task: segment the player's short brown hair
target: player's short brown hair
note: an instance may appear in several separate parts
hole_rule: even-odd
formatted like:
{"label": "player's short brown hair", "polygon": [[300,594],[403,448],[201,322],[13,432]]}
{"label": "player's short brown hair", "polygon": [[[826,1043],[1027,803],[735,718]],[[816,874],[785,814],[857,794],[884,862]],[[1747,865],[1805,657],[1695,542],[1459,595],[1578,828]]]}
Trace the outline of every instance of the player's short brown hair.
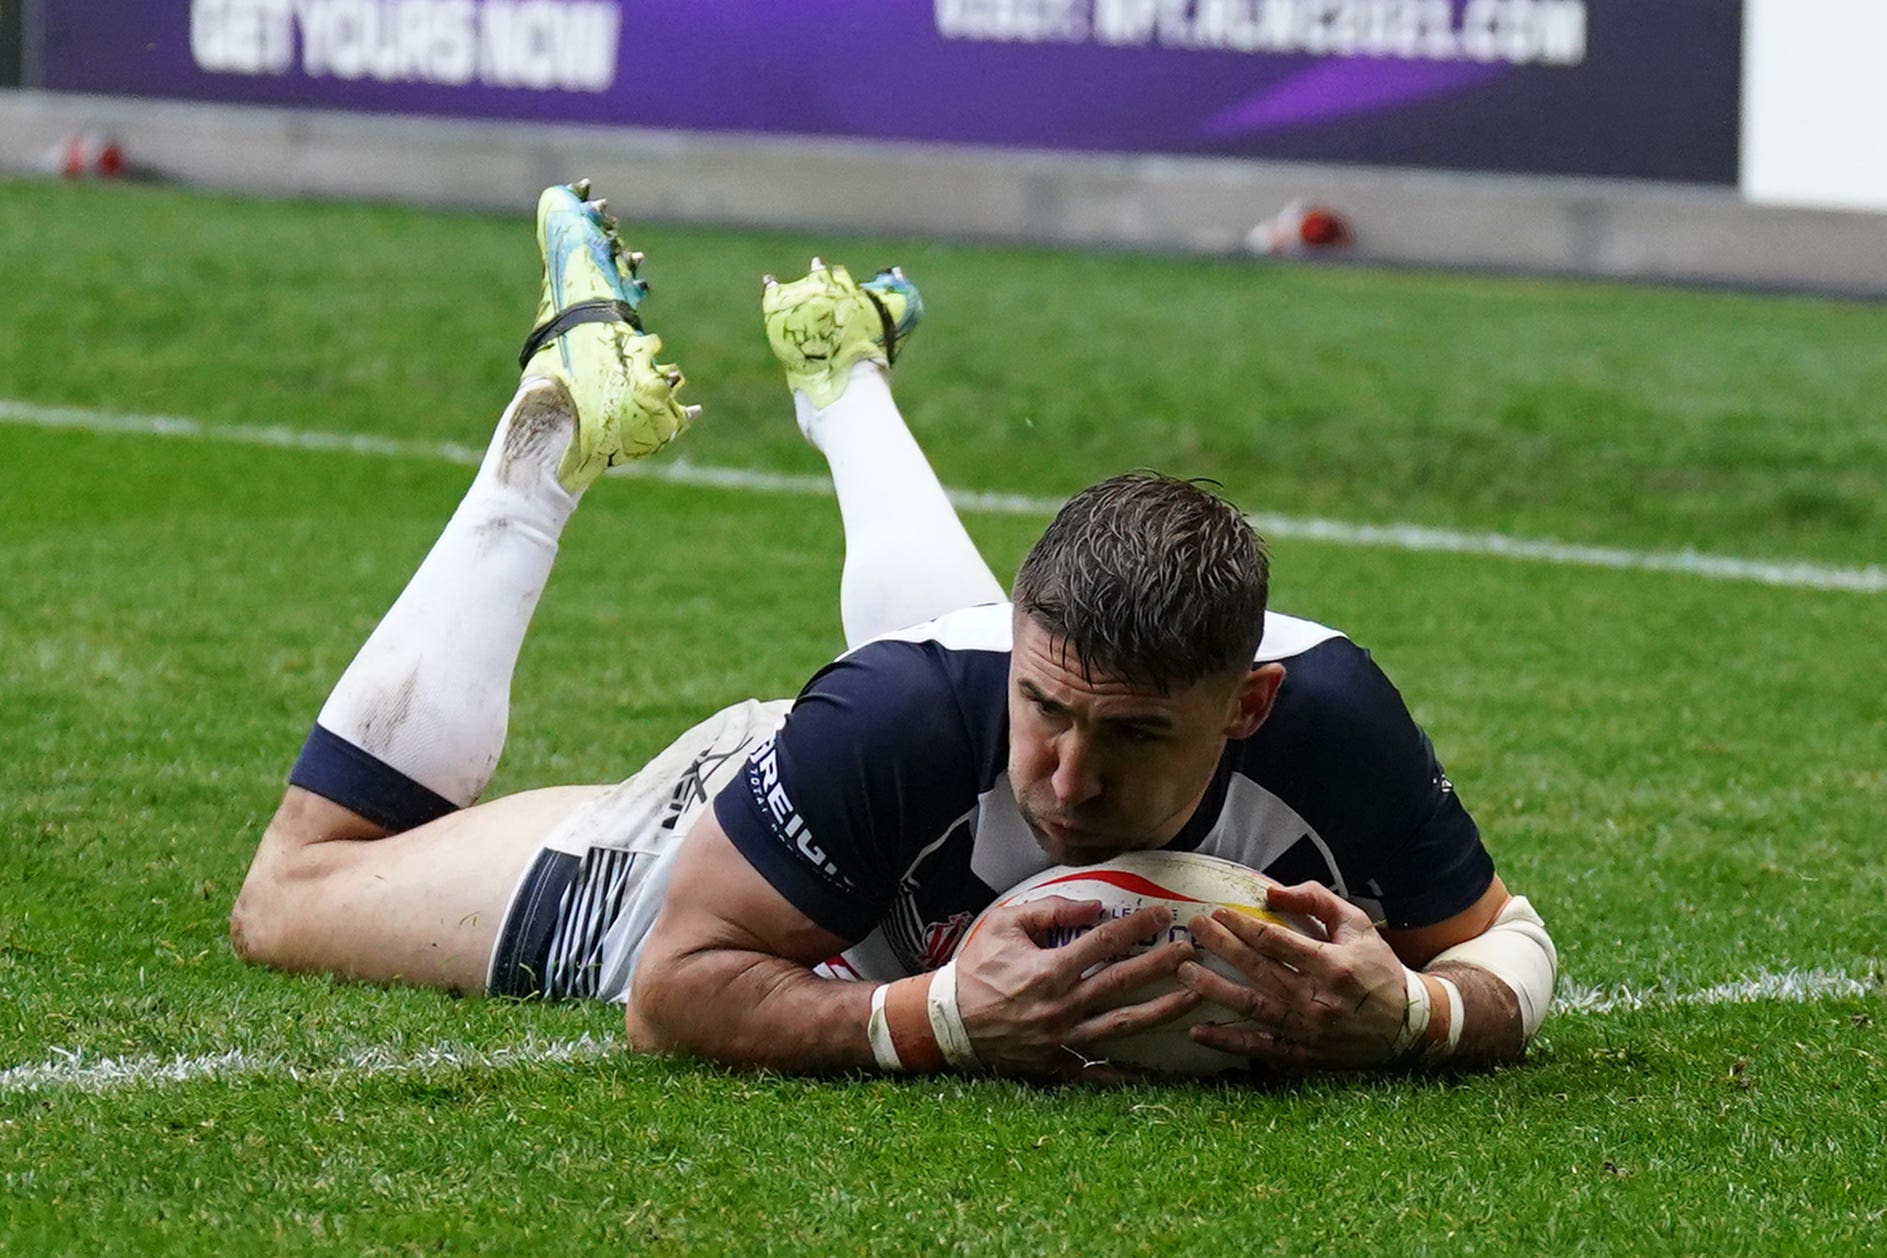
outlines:
{"label": "player's short brown hair", "polygon": [[1166,689],[1250,663],[1261,639],[1268,594],[1268,558],[1262,538],[1237,508],[1201,483],[1146,470],[1117,476],[1082,491],[1064,505],[1022,564],[1014,583],[1013,603],[1079,659],[1084,675],[1104,673]]}

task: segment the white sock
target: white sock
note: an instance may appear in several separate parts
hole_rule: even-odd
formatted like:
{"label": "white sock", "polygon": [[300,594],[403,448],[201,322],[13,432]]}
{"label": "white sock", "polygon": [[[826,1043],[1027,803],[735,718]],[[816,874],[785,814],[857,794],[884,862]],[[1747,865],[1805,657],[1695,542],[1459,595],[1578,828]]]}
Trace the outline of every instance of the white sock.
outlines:
{"label": "white sock", "polygon": [[523,384],[505,413],[467,494],[414,576],[349,666],[319,714],[319,725],[460,807],[476,801],[498,763],[506,735],[511,681],[523,638],[556,556],[559,536],[577,502],[557,481],[556,468],[575,431],[566,393],[555,383],[532,379]]}
{"label": "white sock", "polygon": [[845,393],[828,408],[817,409],[800,392],[793,395],[801,432],[827,458],[841,511],[846,550],[841,582],[841,617],[848,646],[962,607],[1006,599],[1006,593],[970,539],[893,400],[885,370],[868,362],[854,365]]}

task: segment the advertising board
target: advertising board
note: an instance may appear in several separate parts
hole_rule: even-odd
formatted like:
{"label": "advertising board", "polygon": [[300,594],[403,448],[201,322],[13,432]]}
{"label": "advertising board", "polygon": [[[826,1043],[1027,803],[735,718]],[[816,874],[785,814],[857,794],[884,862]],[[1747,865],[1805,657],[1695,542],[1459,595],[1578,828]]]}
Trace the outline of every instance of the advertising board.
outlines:
{"label": "advertising board", "polygon": [[1233,156],[1732,184],[1737,180],[1741,6],[1716,0],[1134,0],[305,0],[44,0],[40,81],[55,90],[354,110],[1093,151]]}

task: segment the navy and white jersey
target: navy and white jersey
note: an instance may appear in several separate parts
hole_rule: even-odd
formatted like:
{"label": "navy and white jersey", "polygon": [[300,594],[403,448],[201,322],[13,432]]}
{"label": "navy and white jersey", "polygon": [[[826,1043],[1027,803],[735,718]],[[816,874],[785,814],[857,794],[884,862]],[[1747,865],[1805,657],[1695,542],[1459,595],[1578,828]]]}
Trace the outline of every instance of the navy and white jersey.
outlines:
{"label": "navy and white jersey", "polygon": [[[782,726],[749,757],[744,770],[715,798],[715,814],[735,846],[784,898],[817,924],[853,943],[829,972],[880,981],[942,966],[972,919],[1002,892],[1052,865],[1017,809],[1008,776],[1007,685],[1011,643],[1011,608],[997,603],[969,609],[863,644],[817,673],[804,688]],[[1332,628],[1269,613],[1257,660],[1283,662],[1286,673],[1270,715],[1251,738],[1229,742],[1199,807],[1166,848],[1218,855],[1285,882],[1320,881],[1391,928],[1431,925],[1471,907],[1492,883],[1493,864],[1425,735],[1370,655]]]}

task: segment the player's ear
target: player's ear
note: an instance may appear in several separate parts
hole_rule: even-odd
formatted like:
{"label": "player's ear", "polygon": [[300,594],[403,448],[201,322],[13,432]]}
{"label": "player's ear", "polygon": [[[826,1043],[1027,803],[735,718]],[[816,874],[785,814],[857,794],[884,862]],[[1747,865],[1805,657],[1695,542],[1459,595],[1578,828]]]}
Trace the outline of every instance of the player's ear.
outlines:
{"label": "player's ear", "polygon": [[1255,666],[1240,679],[1234,707],[1226,731],[1226,737],[1236,740],[1251,737],[1268,717],[1285,674],[1282,663],[1272,662]]}

